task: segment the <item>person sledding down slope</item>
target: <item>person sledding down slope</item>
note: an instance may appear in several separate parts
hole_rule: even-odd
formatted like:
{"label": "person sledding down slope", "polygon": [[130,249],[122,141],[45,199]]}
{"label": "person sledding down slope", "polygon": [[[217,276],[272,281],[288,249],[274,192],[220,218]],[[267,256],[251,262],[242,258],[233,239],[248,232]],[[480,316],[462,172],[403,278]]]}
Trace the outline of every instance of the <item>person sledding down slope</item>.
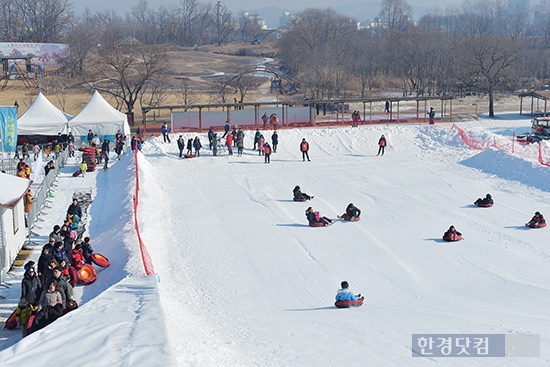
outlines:
{"label": "person sledding down slope", "polygon": [[479,198],[473,203],[477,206],[484,207],[489,207],[493,205],[494,203],[491,195],[489,194],[488,193],[484,199]]}
{"label": "person sledding down slope", "polygon": [[453,225],[451,225],[449,229],[445,232],[443,236],[443,240],[451,242],[452,241],[458,241],[463,239],[461,233],[457,231]]}
{"label": "person sledding down slope", "polygon": [[355,295],[353,292],[349,290],[349,283],[346,281],[341,281],[341,288],[337,292],[335,306],[341,308],[348,308],[351,306],[356,306],[354,307],[361,306],[363,303],[364,298],[361,294]]}
{"label": "person sledding down slope", "polygon": [[294,190],[293,188],[294,201],[304,201],[313,199],[314,197],[302,192],[299,186],[295,186]]}
{"label": "person sledding down slope", "polygon": [[340,216],[336,216],[340,219],[341,219],[348,221],[358,221],[360,218],[361,210],[354,206],[351,202],[347,207],[346,209],[346,213]]}
{"label": "person sledding down slope", "polygon": [[326,217],[322,217],[318,211],[313,211],[312,207],[309,207],[306,211],[305,213],[308,220],[310,226],[314,227],[327,226],[334,224],[332,220]]}
{"label": "person sledding down slope", "polygon": [[546,222],[543,216],[538,210],[529,222],[525,224],[527,227],[534,228],[539,228],[544,227],[546,226]]}

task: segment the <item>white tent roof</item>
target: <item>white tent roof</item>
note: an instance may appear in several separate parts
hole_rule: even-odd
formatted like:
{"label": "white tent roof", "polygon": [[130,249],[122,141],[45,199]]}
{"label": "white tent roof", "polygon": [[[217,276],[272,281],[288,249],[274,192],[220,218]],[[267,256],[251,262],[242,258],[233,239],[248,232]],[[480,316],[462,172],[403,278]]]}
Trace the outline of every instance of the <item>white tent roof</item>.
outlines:
{"label": "white tent roof", "polygon": [[12,208],[16,206],[19,201],[23,196],[32,183],[32,181],[27,179],[22,178],[4,173],[0,173],[0,185],[3,189],[0,192],[0,207]]}
{"label": "white tent roof", "polygon": [[115,135],[119,129],[128,137],[130,134],[130,130],[126,115],[113,108],[96,90],[81,112],[72,118],[69,122],[69,130],[76,136],[84,136],[88,134],[88,130],[92,130],[93,133],[99,136],[108,135]]}
{"label": "white tent roof", "polygon": [[66,134],[68,127],[68,118],[66,114],[56,107],[40,92],[39,92],[38,96],[24,114],[19,118],[17,123],[18,135],[56,135],[59,133]]}

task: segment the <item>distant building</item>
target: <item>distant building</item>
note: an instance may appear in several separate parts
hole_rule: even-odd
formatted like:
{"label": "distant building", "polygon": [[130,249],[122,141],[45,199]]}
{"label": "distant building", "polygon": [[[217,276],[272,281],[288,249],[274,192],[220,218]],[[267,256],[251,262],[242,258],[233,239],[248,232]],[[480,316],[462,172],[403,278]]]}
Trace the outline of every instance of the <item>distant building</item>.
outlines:
{"label": "distant building", "polygon": [[295,18],[296,16],[287,11],[284,11],[279,17],[279,28],[285,28],[289,26]]}

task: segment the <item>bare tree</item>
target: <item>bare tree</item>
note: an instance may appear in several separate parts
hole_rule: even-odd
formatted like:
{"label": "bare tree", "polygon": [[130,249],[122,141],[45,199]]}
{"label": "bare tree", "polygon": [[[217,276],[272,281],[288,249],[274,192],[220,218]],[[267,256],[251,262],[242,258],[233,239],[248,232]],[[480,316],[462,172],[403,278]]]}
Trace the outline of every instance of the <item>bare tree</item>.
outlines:
{"label": "bare tree", "polygon": [[487,93],[489,98],[489,116],[494,118],[494,93],[497,86],[507,82],[509,73],[513,71],[513,69],[521,54],[521,44],[515,40],[508,38],[488,36],[483,36],[469,39],[463,41],[460,50],[461,59],[456,63],[455,74],[457,78],[465,84],[476,88]]}
{"label": "bare tree", "polygon": [[398,31],[399,32],[404,32],[408,30],[412,24],[412,7],[408,4],[406,0],[383,0],[379,16],[384,27],[390,32]]}
{"label": "bare tree", "polygon": [[21,0],[14,3],[18,8],[18,12],[21,19],[21,25],[28,41],[40,43],[45,42],[58,42],[61,37],[61,33],[68,19],[72,17],[72,3],[68,0]]}
{"label": "bare tree", "polygon": [[140,97],[149,91],[148,88],[156,86],[152,81],[156,80],[166,74],[167,69],[165,60],[166,56],[164,48],[157,46],[118,44],[112,44],[104,46],[99,50],[97,59],[91,68],[93,80],[88,78],[87,83],[95,86],[100,90],[112,95],[118,100],[124,103],[128,113],[133,113],[134,106]]}
{"label": "bare tree", "polygon": [[246,74],[246,72],[242,72],[232,80],[231,85],[238,91],[240,99],[239,100],[240,103],[243,103],[247,92],[254,89],[258,88],[261,84],[263,80],[262,78],[256,77]]}

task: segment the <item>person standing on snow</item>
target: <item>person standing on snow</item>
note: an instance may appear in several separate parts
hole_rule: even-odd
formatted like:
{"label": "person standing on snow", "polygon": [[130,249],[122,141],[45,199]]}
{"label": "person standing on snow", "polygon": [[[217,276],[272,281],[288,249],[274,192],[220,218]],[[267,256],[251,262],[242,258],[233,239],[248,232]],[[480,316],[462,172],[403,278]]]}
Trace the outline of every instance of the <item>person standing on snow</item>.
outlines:
{"label": "person standing on snow", "polygon": [[223,134],[222,138],[225,138],[229,132],[231,127],[228,121],[226,121],[224,128],[224,136]]}
{"label": "person standing on snow", "polygon": [[304,162],[306,157],[309,162],[310,160],[308,153],[309,149],[309,144],[306,140],[304,137],[300,145],[300,149],[302,153],[302,157]]}
{"label": "person standing on snow", "polygon": [[277,152],[278,140],[278,134],[276,130],[275,130],[272,135],[271,138],[272,139],[273,153],[275,153]]}
{"label": "person standing on snow", "polygon": [[209,141],[209,148],[211,151],[213,146],[212,142],[214,137],[214,133],[212,128],[211,126],[207,134]]}
{"label": "person standing on snow", "polygon": [[180,135],[177,140],[177,143],[179,151],[179,158],[181,159],[183,155],[183,151],[185,147],[185,142],[182,135]]}
{"label": "person standing on snow", "polygon": [[270,163],[271,147],[269,144],[269,143],[266,142],[264,146],[264,157],[265,155],[264,163]]}
{"label": "person standing on snow", "polygon": [[227,147],[229,155],[233,155],[232,147],[233,143],[233,138],[232,134],[227,134],[226,141],[225,143]]}
{"label": "person standing on snow", "polygon": [[386,144],[387,144],[386,139],[384,135],[382,135],[378,142],[379,148],[377,156],[380,155],[384,156],[384,151]]}
{"label": "person standing on snow", "polygon": [[193,146],[195,150],[195,157],[199,157],[200,155],[200,150],[202,147],[200,140],[198,136],[196,136],[193,142]]}
{"label": "person standing on snow", "polygon": [[434,108],[432,107],[430,107],[430,109],[429,114],[428,112],[430,124],[434,124],[435,112]]}
{"label": "person standing on snow", "polygon": [[262,136],[261,132],[257,128],[254,138],[254,145],[253,150],[256,150],[256,145],[259,144],[260,140],[261,135]]}
{"label": "person standing on snow", "polygon": [[189,138],[187,142],[187,153],[185,154],[192,155],[193,151],[193,139],[191,138]]}
{"label": "person standing on snow", "polygon": [[364,297],[360,294],[356,295],[351,291],[349,289],[349,283],[346,281],[342,281],[341,284],[341,290],[340,288],[337,292],[336,298],[335,296],[336,301],[347,301],[364,300]]}
{"label": "person standing on snow", "polygon": [[265,140],[263,136],[264,135],[260,135],[259,144],[258,142],[258,147],[259,155],[264,155],[264,146]]}
{"label": "person standing on snow", "polygon": [[164,140],[164,142],[168,142],[169,143],[171,142],[169,136],[170,127],[168,127],[166,121],[161,128],[162,133]]}

